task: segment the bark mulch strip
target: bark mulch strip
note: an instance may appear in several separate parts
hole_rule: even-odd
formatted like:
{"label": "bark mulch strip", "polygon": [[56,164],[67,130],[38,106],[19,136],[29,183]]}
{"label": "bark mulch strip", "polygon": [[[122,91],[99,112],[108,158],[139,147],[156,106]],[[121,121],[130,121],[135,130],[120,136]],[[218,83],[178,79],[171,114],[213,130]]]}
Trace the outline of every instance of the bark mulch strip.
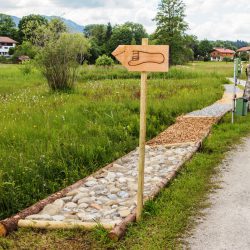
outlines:
{"label": "bark mulch strip", "polygon": [[206,134],[208,133],[214,123],[218,122],[218,118],[210,117],[186,117],[180,116],[182,117],[178,117],[175,124],[171,126],[156,137],[148,142],[147,144],[150,145],[162,145],[180,143],[197,142],[203,139]]}

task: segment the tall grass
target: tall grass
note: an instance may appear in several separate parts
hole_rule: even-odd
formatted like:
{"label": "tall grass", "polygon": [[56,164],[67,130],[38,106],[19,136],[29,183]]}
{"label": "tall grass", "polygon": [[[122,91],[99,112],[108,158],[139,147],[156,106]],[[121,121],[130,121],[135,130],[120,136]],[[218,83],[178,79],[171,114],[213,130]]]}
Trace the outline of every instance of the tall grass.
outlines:
{"label": "tall grass", "polygon": [[[73,93],[53,93],[49,92],[38,72],[34,72],[28,77],[22,75],[17,67],[10,66],[1,68],[0,94],[0,219],[4,218],[48,195],[84,177],[136,147],[138,143],[139,119],[139,79],[87,80],[82,81]],[[172,76],[168,79],[149,79],[147,123],[147,139],[151,138],[174,122],[176,116],[208,105],[220,98],[223,92],[222,84],[225,80],[216,73],[206,74],[199,72],[188,73],[188,67],[186,73],[191,78],[182,78],[182,69],[175,69],[171,71]]]}
{"label": "tall grass", "polygon": [[[232,76],[233,72],[232,70],[233,66],[233,63],[211,62],[206,63],[202,62],[196,62],[183,66],[178,66],[170,68],[169,72],[165,73],[150,73],[148,76],[149,79],[196,79],[206,77],[218,77],[216,78]],[[80,72],[80,80],[84,81],[88,80],[119,79],[140,79],[140,73],[136,72],[130,72],[129,75],[125,68],[121,66],[117,66],[109,68],[107,67],[101,67],[89,66],[85,65]]]}

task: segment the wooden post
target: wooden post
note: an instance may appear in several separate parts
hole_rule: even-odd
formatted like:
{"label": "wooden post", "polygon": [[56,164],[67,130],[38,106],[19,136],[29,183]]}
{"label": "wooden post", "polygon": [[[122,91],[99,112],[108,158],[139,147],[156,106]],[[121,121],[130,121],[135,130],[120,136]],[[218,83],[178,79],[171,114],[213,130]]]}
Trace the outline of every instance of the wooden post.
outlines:
{"label": "wooden post", "polygon": [[[144,175],[145,155],[146,131],[146,109],[147,101],[146,103],[147,91],[147,73],[142,71],[141,76],[141,81],[140,102],[140,128],[139,149],[139,154],[138,175],[138,181],[137,202],[136,221],[140,221],[142,212],[143,207],[143,203],[144,183]],[[148,39],[143,37],[142,41],[142,45],[148,45]]]}

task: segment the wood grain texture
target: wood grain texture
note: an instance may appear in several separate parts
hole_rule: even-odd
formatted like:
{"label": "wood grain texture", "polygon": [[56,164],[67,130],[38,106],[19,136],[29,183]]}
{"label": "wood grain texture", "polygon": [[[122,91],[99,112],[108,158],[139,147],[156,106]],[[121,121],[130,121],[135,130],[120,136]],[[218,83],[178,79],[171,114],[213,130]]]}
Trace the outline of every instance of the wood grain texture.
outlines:
{"label": "wood grain texture", "polygon": [[143,72],[167,72],[169,69],[169,45],[148,45],[144,44],[142,45],[122,45],[118,46],[116,50],[112,52],[112,56],[113,54],[120,63],[130,71]]}

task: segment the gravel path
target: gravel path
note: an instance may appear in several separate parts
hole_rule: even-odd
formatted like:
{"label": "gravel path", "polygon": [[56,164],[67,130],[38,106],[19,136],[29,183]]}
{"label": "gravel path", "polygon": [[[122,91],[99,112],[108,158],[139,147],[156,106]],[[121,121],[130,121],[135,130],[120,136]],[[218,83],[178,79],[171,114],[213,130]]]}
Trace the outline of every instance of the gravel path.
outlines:
{"label": "gravel path", "polygon": [[222,182],[221,189],[218,189],[216,193],[210,195],[210,199],[212,206],[204,211],[206,215],[203,222],[196,227],[194,231],[193,236],[187,239],[190,248],[196,250],[204,249],[213,250],[250,250],[250,166],[250,137],[245,140],[243,144],[230,152],[221,166],[222,173],[218,180]]}
{"label": "gravel path", "polygon": [[[69,192],[65,197],[58,199],[53,203],[46,206],[40,213],[26,217],[26,220],[55,221],[62,221],[70,223],[87,222],[91,222],[95,221],[104,224],[118,224],[134,210],[136,206],[137,177],[138,149],[117,160],[108,170],[105,169],[102,173],[97,176],[88,177],[82,186]],[[179,166],[183,164],[197,149],[199,145],[193,144],[189,144],[181,146],[167,148],[163,146],[146,146],[144,198],[153,196],[158,189],[158,185],[168,179],[169,175],[178,170]]]}
{"label": "gravel path", "polygon": [[[245,87],[246,83],[246,81],[244,80],[239,79],[238,82],[238,84],[244,87]],[[232,82],[233,84],[234,82],[234,78],[228,78],[228,80]]]}
{"label": "gravel path", "polygon": [[[62,198],[55,201],[54,203],[46,205],[40,213],[28,216],[24,220],[41,221],[60,221],[75,224],[82,222],[92,222],[116,225],[122,222],[122,220],[134,212],[136,205],[137,179],[138,149],[131,152],[127,155],[119,159],[107,169],[103,169],[101,173],[87,178],[81,187],[71,191]],[[200,142],[207,134],[215,122],[222,116],[231,109],[231,100],[223,97],[224,103],[217,103],[198,111],[192,112],[186,116],[178,118],[176,123],[151,141],[146,145],[144,200],[151,198],[159,191],[159,187],[166,184],[179,168],[197,151]],[[233,85],[226,85],[226,93],[232,91]]]}
{"label": "gravel path", "polygon": [[[208,117],[220,117],[224,115],[231,110],[232,110],[231,97],[234,91],[234,85],[232,84],[225,84],[224,86],[225,90],[224,95],[225,102],[218,102],[211,105],[201,110],[197,110],[187,114],[185,117],[195,116]],[[243,91],[237,87],[236,90],[237,95],[240,96],[243,94]]]}
{"label": "gravel path", "polygon": [[226,113],[232,109],[232,104],[228,104],[216,103],[212,105],[205,108],[204,109],[195,111],[187,114],[187,116],[195,116],[212,117],[220,117],[224,115]]}

